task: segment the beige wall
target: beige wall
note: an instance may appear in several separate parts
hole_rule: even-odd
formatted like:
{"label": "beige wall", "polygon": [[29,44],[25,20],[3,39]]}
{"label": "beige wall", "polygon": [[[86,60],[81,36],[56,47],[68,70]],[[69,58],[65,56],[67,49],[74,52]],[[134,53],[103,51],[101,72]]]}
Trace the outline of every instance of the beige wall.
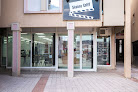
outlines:
{"label": "beige wall", "polygon": [[103,2],[104,6],[103,4],[104,12],[104,24],[103,22],[104,26],[124,26],[124,0],[103,0]]}
{"label": "beige wall", "polygon": [[[131,25],[132,23],[131,27],[132,26],[131,30],[132,28],[131,32],[132,31],[131,33],[132,37],[131,35],[132,41],[133,42],[137,40],[138,40],[138,0],[132,0],[132,7],[131,5],[132,9],[131,13],[132,11],[131,15],[132,13],[131,18],[131,22],[132,20]],[[135,19],[133,16],[134,12],[135,14]],[[133,23],[134,21],[134,25]]]}
{"label": "beige wall", "polygon": [[[66,27],[66,21],[63,21],[63,15],[61,14],[24,14],[24,0],[2,0],[2,11],[0,19],[0,27],[10,27],[10,24],[13,22],[19,22],[22,28],[23,27]],[[102,26],[102,24],[101,20],[99,21],[75,21],[75,26],[78,27],[93,27],[100,26],[98,27]]]}

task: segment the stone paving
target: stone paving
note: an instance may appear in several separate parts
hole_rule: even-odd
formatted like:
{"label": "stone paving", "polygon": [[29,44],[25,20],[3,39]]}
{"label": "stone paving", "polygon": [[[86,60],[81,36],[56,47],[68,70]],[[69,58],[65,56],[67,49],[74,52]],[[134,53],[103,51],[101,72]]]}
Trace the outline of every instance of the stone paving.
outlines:
{"label": "stone paving", "polygon": [[[75,72],[75,76],[74,78],[70,78],[66,77],[66,72],[50,72],[50,75],[45,72],[45,75],[49,75],[49,77],[45,84],[44,88],[43,89],[45,90],[41,90],[40,84],[41,85],[44,83],[39,83],[38,88],[36,85],[42,77],[45,77],[41,75],[43,74],[22,74],[21,77],[14,77],[6,75],[0,75],[0,92],[32,92],[30,91],[37,92],[75,92],[138,92],[138,83],[133,81],[129,79],[127,79],[122,76],[115,73],[111,73],[93,72]],[[36,89],[37,88],[37,91],[36,91],[32,89]],[[45,82],[45,79],[44,80]]]}
{"label": "stone paving", "polygon": [[44,92],[138,92],[138,83],[136,82],[134,82],[129,79],[124,78],[124,77],[114,73],[102,73],[86,72],[75,72],[75,76],[74,78],[70,78],[66,77],[66,73],[60,72],[54,72],[50,74],[48,81],[45,87]]}
{"label": "stone paving", "polygon": [[25,74],[21,75],[20,77],[15,77],[7,75],[0,75],[0,92],[31,92],[39,80],[41,76],[41,74],[37,75],[39,74],[30,74],[32,75],[28,74],[23,75]]}
{"label": "stone paving", "polygon": [[132,77],[134,78],[128,79],[124,78],[123,73],[123,67],[118,66],[117,69],[113,70],[107,69],[98,69],[98,72],[74,72],[74,74],[75,74],[73,78],[68,78],[67,76],[67,72],[60,72],[50,71],[52,72],[42,70],[28,71],[29,72],[23,71],[20,77],[14,77],[9,75],[3,74],[0,75],[0,92],[138,92],[138,69],[136,68],[132,68]]}

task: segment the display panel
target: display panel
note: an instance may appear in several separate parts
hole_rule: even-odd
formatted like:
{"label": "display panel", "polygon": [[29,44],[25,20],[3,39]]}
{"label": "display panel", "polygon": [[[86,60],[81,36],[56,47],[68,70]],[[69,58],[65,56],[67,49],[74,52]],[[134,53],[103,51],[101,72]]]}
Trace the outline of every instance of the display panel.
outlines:
{"label": "display panel", "polygon": [[110,65],[110,37],[109,36],[105,37],[98,36],[97,39],[97,61],[98,65]]}

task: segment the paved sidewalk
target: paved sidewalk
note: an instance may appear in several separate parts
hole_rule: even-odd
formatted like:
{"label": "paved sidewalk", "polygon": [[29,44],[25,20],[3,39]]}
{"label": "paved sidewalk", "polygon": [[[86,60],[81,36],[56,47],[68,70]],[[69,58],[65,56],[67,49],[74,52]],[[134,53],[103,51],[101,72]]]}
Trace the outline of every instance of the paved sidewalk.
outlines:
{"label": "paved sidewalk", "polygon": [[54,73],[54,72],[50,74],[49,79],[45,87],[44,91],[47,92],[138,92],[138,83],[125,78],[124,77],[114,73],[102,73],[86,72],[75,72],[75,77],[73,78],[69,78],[65,77],[66,75],[66,73],[58,72]]}
{"label": "paved sidewalk", "polygon": [[22,74],[21,77],[15,77],[7,75],[0,75],[0,92],[31,92],[39,80],[41,76],[41,74],[30,74],[32,75],[28,74]]}
{"label": "paved sidewalk", "polygon": [[120,75],[116,73],[108,72],[75,72],[75,77],[73,78],[68,78],[66,74],[68,73],[64,72],[50,72],[44,71],[46,72],[37,73],[37,72],[29,74],[22,74],[21,77],[14,77],[7,75],[0,75],[0,92],[39,92],[138,92],[138,82],[135,82],[129,79],[127,79]]}
{"label": "paved sidewalk", "polygon": [[67,76],[67,72],[57,72],[50,70],[52,72],[50,72],[46,70],[38,70],[22,71],[22,73],[20,77],[14,77],[9,75],[9,73],[4,73],[0,74],[0,92],[138,92],[138,68],[134,67],[132,67],[132,77],[133,78],[129,79],[124,78],[123,74],[124,72],[123,64],[118,64],[116,69],[115,70],[107,69],[98,69],[98,72],[74,72],[75,76],[72,78],[68,78]]}

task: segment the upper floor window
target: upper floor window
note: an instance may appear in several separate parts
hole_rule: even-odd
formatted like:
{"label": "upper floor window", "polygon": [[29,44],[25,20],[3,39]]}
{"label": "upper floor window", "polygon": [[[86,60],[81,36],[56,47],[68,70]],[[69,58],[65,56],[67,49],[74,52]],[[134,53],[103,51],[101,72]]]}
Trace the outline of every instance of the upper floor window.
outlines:
{"label": "upper floor window", "polygon": [[62,0],[24,0],[24,13],[61,13],[62,11]]}

